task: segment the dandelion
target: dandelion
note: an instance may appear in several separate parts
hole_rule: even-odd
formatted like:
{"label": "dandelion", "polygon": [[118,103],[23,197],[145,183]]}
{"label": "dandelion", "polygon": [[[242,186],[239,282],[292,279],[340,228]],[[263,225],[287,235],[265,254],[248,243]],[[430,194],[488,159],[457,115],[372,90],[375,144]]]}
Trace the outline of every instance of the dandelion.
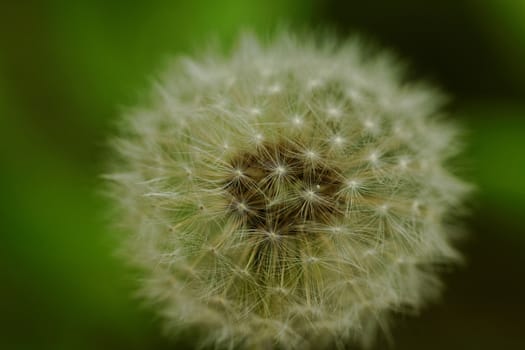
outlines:
{"label": "dandelion", "polygon": [[470,187],[447,170],[447,161],[458,152],[457,129],[439,115],[444,99],[438,91],[424,84],[406,82],[398,63],[389,54],[363,50],[358,40],[335,44],[283,35],[265,45],[248,35],[242,38],[230,55],[208,53],[199,59],[179,59],[154,87],[151,104],[134,110],[123,119],[121,135],[113,141],[117,155],[108,178],[112,179],[111,193],[120,208],[120,224],[129,232],[124,244],[127,257],[143,271],[141,290],[146,299],[155,303],[170,333],[192,326],[201,330],[198,344],[229,348],[315,349],[349,343],[366,346],[375,338],[376,330],[387,326],[390,313],[415,311],[439,295],[440,283],[437,267],[459,260],[460,256],[451,245],[455,230],[453,217]]}

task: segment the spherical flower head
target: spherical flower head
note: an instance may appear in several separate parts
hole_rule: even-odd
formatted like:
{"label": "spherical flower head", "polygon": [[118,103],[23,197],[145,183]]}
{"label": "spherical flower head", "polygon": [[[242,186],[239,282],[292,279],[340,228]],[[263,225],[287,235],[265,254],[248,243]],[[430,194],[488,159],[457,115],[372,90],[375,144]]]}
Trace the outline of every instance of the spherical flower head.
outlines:
{"label": "spherical flower head", "polygon": [[425,84],[406,82],[398,62],[390,54],[364,49],[358,40],[336,43],[283,34],[265,45],[247,34],[229,56],[211,52],[196,59],[179,59],[154,87],[152,103],[144,108],[137,108],[123,119],[121,136],[114,141],[118,156],[109,176],[114,184],[110,190],[120,207],[120,222],[129,233],[124,244],[127,257],[143,271],[141,291],[146,298],[155,303],[171,332],[193,326],[203,331],[197,342],[220,347],[251,348],[314,349],[350,342],[365,345],[375,338],[375,329],[384,328],[391,312],[412,311],[439,295],[438,267],[460,258],[450,243],[456,231],[453,217],[469,187],[446,169],[447,161],[458,152],[457,129],[441,118],[439,110],[444,100],[440,93]]}

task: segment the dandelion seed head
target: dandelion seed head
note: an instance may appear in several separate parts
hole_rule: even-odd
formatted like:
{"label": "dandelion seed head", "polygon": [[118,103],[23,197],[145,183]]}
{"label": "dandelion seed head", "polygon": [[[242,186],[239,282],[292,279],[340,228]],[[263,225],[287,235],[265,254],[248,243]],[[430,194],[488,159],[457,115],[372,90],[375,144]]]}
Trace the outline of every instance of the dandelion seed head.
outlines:
{"label": "dandelion seed head", "polygon": [[231,348],[320,349],[328,344],[352,343],[362,345],[375,336],[375,330],[387,326],[390,312],[418,310],[438,294],[439,279],[434,264],[454,263],[460,254],[452,247],[452,223],[470,186],[447,170],[448,159],[458,153],[455,128],[442,118],[441,99],[433,89],[408,84],[392,55],[362,49],[358,39],[335,45],[284,34],[265,45],[252,36],[244,36],[230,55],[210,54],[200,58],[179,60],[158,82],[151,104],[124,117],[122,135],[114,142],[116,155],[112,166],[110,194],[119,208],[119,224],[128,232],[122,246],[129,261],[142,270],[141,294],[154,303],[172,333],[192,326],[203,330],[197,344]]}

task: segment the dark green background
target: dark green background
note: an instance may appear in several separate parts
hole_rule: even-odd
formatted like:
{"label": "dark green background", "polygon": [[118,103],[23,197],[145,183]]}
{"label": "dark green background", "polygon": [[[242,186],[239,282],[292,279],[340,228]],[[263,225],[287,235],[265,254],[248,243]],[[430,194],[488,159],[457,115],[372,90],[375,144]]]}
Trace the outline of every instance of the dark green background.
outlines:
{"label": "dark green background", "polygon": [[301,29],[329,27],[342,37],[355,32],[368,36],[412,62],[412,75],[434,81],[455,97],[449,108],[451,116],[466,125],[468,148],[463,161],[466,175],[478,184],[478,191],[470,204],[471,214],[467,221],[470,237],[463,244],[467,265],[446,275],[447,288],[443,303],[429,307],[420,317],[399,317],[392,335],[397,349],[525,349],[525,162],[525,1],[519,0],[397,0],[370,1],[317,0],[129,1],[104,0],[6,1],[0,5],[0,349],[176,349],[192,343],[190,338],[169,342],[161,333],[155,314],[130,297],[134,289],[134,278],[113,255],[116,244],[105,222],[110,205],[100,194],[102,173],[107,156],[106,140],[115,132],[113,124],[123,106],[130,106],[141,100],[153,77],[172,55],[189,54],[215,37],[227,47],[244,27],[267,35],[278,23]]}

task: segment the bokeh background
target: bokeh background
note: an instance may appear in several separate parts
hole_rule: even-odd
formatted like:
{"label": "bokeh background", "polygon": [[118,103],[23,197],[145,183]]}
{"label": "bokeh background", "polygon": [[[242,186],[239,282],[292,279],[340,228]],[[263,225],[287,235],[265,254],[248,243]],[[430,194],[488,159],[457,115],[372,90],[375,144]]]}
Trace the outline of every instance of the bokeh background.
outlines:
{"label": "bokeh background", "polygon": [[358,32],[397,52],[412,63],[411,74],[437,83],[454,97],[449,107],[450,117],[461,122],[468,130],[463,172],[477,183],[478,191],[471,202],[467,227],[471,235],[462,245],[467,258],[465,266],[446,275],[447,288],[442,303],[427,308],[420,317],[400,316],[392,331],[393,345],[383,340],[376,349],[525,349],[525,0],[376,0],[372,1],[312,0],[133,1],[129,0],[3,0],[0,7],[0,349],[191,349],[191,338],[167,341],[153,312],[132,298],[135,280],[113,253],[116,245],[106,220],[109,203],[100,193],[104,165],[108,155],[106,140],[115,132],[113,124],[124,106],[133,106],[145,94],[152,79],[170,57],[193,52],[214,38],[228,47],[242,28],[251,28],[264,35],[283,22],[291,28],[330,28],[341,37]]}

